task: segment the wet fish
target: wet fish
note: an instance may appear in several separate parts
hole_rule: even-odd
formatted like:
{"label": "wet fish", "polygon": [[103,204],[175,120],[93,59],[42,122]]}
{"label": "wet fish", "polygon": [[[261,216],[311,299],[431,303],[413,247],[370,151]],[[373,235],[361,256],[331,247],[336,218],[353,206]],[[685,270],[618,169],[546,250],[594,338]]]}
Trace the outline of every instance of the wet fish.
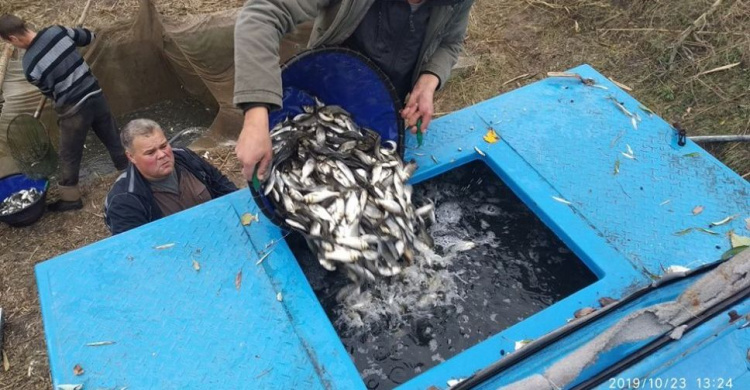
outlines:
{"label": "wet fish", "polygon": [[0,215],[9,215],[20,211],[27,208],[38,201],[43,194],[35,188],[30,189],[24,189],[16,192],[5,198],[0,206]]}
{"label": "wet fish", "polygon": [[404,163],[397,152],[397,144],[392,141],[383,142],[377,132],[358,125],[344,109],[338,106],[325,106],[316,99],[316,105],[304,107],[304,112],[277,124],[270,132],[274,155],[271,165],[270,179],[264,183],[263,193],[267,195],[280,215],[290,227],[303,234],[322,267],[330,271],[341,269],[356,284],[372,282],[378,277],[388,277],[399,274],[406,264],[411,264],[415,255],[431,247],[432,241],[427,230],[428,223],[434,223],[435,217],[434,203],[428,200],[421,208],[412,204],[413,187],[407,182],[418,168],[415,161]]}

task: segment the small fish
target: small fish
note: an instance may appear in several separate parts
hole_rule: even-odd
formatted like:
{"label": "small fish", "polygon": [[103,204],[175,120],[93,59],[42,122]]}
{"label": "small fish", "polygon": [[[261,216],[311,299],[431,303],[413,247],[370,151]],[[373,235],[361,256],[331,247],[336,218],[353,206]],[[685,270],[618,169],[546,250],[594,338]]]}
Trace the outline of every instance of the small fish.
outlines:
{"label": "small fish", "polygon": [[712,235],[716,235],[717,236],[721,234],[719,232],[713,231],[709,229],[703,228],[698,228],[696,229],[704,233]]}
{"label": "small fish", "polygon": [[728,217],[727,217],[719,221],[710,223],[710,227],[713,227],[723,225],[730,222],[731,221],[737,217],[739,215],[733,215]]}
{"label": "small fish", "polygon": [[438,164],[439,162],[437,158],[433,155],[431,155],[431,158],[435,164]]}
{"label": "small fish", "polygon": [[167,243],[169,244],[158,245],[160,246],[155,246],[154,249],[158,250],[162,250],[171,248],[175,246],[175,243]]}
{"label": "small fish", "polygon": [[639,108],[644,111],[648,113],[650,115],[655,115],[655,112],[650,109],[647,107],[643,105],[639,105]]}
{"label": "small fish", "polygon": [[693,231],[695,229],[693,228],[687,228],[685,229],[684,229],[674,233],[674,235],[680,236],[685,235]]}
{"label": "small fish", "polygon": [[116,344],[116,342],[114,341],[101,341],[97,342],[87,343],[86,346],[95,347],[102,346],[106,346]]}
{"label": "small fish", "polygon": [[337,192],[325,190],[321,191],[310,193],[304,196],[304,201],[310,204],[319,203],[336,196],[340,196],[340,192]]}
{"label": "small fish", "polygon": [[614,166],[614,175],[615,175],[619,174],[620,170],[620,160],[618,159],[616,159]]}
{"label": "small fish", "polygon": [[474,149],[480,156],[484,157],[487,155],[484,152],[477,147],[475,145]]}
{"label": "small fish", "polygon": [[277,301],[281,302],[283,301],[283,297],[281,292],[278,292],[276,295],[276,297]]}
{"label": "small fish", "polygon": [[200,271],[201,268],[199,262],[194,259],[192,261],[192,265],[194,269],[196,272]]}
{"label": "small fish", "polygon": [[568,201],[567,200],[560,197],[552,196],[552,199],[561,203],[569,205],[572,205],[572,203]]}

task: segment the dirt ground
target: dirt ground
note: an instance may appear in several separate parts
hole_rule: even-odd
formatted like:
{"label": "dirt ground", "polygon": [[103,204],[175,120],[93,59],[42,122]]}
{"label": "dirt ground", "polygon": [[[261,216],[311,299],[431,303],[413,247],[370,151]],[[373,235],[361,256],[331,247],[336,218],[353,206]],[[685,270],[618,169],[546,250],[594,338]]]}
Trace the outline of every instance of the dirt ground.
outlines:
{"label": "dirt ground", "polygon": [[[632,88],[631,94],[670,122],[678,121],[692,134],[750,134],[750,1],[681,0],[477,0],[472,14],[465,50],[479,60],[477,66],[452,79],[436,97],[436,111],[443,114],[484,100],[542,78],[547,71],[561,71],[587,62],[604,74]],[[0,304],[6,317],[3,349],[7,355],[9,369],[0,368],[0,389],[50,389],[49,371],[33,268],[38,263],[108,236],[102,214],[103,199],[115,177],[109,176],[84,185],[86,204],[83,210],[64,214],[47,214],[35,225],[19,230],[0,225]],[[57,16],[65,22],[76,18],[79,1],[13,0],[0,3],[0,12],[16,12],[40,25],[50,23]],[[160,12],[178,15],[223,9],[241,4],[242,0],[161,0],[157,2]],[[93,26],[104,26],[134,12],[136,0],[95,0],[90,19]],[[744,177],[750,177],[750,147],[747,143],[707,147],[714,155]],[[209,158],[237,183],[244,186],[231,148],[209,151]],[[61,16],[52,3],[67,4]],[[700,16],[718,3],[705,17]]]}

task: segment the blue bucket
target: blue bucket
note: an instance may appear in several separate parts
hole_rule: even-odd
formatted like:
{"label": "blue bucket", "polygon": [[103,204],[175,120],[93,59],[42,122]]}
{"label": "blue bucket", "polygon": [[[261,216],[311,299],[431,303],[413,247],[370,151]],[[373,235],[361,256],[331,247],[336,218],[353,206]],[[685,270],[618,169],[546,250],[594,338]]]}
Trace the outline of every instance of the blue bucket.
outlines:
{"label": "blue bucket", "polygon": [[43,194],[35,203],[24,209],[14,213],[6,215],[0,215],[0,221],[15,227],[21,227],[30,225],[40,219],[46,208],[46,197],[48,186],[48,180],[44,179],[32,179],[22,174],[13,174],[0,179],[0,202],[12,194],[21,190],[35,188]]}
{"label": "blue bucket", "polygon": [[[364,56],[352,50],[341,48],[320,48],[301,53],[287,61],[282,67],[282,76],[283,94],[282,109],[269,113],[269,127],[273,127],[287,118],[303,113],[303,106],[314,105],[314,96],[327,105],[337,105],[348,111],[356,123],[378,132],[383,142],[392,141],[397,142],[399,155],[403,157],[404,139],[404,124],[399,114],[402,104],[390,80],[377,66]],[[251,182],[249,184],[252,195],[264,215],[278,226],[286,227],[286,223],[275,211],[269,199],[254,189]]]}

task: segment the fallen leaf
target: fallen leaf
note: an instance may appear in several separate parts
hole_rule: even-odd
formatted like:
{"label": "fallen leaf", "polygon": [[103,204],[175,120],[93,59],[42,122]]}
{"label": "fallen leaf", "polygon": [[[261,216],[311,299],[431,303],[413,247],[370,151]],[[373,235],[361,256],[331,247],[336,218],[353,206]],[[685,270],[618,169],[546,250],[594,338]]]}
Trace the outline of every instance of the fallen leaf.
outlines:
{"label": "fallen leaf", "polygon": [[500,137],[493,128],[489,128],[487,132],[483,137],[484,140],[488,143],[492,144],[498,142],[500,139]]}
{"label": "fallen leaf", "polygon": [[2,351],[2,355],[4,371],[8,372],[10,368],[10,364],[7,355],[5,351]]}
{"label": "fallen leaf", "polygon": [[282,293],[280,292],[278,292],[276,296],[277,301],[282,302],[283,298]]}
{"label": "fallen leaf", "polygon": [[674,235],[681,236],[686,234],[692,231],[694,229],[692,228],[688,228],[674,233]]}
{"label": "fallen leaf", "polygon": [[101,341],[99,342],[95,342],[85,344],[88,346],[94,347],[112,345],[116,343],[117,342],[111,341]]}
{"label": "fallen leaf", "polygon": [[739,246],[734,248],[733,248],[724,252],[721,257],[721,260],[726,260],[740,253],[749,247],[750,246]]}
{"label": "fallen leaf", "polygon": [[638,130],[638,127],[637,122],[635,117],[631,117],[631,121],[632,127],[635,129],[633,130]]}
{"label": "fallen leaf", "polygon": [[700,153],[698,152],[691,152],[693,153],[688,153],[683,155],[683,157],[687,157],[694,158],[700,157]]}
{"label": "fallen leaf", "polygon": [[710,227],[719,226],[727,223],[731,221],[738,216],[736,215],[731,215],[733,216],[725,217],[727,218],[720,220],[722,221],[714,222],[710,223]]}
{"label": "fallen leaf", "polygon": [[562,198],[554,196],[552,196],[553,199],[561,203],[567,204],[568,205],[572,205],[572,203]]}
{"label": "fallen leaf", "polygon": [[614,175],[615,175],[619,174],[620,168],[620,160],[618,159],[616,159],[614,166]]}
{"label": "fallen leaf", "polygon": [[693,215],[697,215],[701,213],[704,209],[704,207],[700,205],[695,207],[694,207],[692,211]]}
{"label": "fallen leaf", "polygon": [[655,113],[654,111],[643,105],[639,105],[639,108],[644,111],[648,113],[650,115],[654,115]]}
{"label": "fallen leaf", "polygon": [[632,148],[631,148],[629,144],[626,144],[627,152],[629,154],[634,156],[634,152]]}
{"label": "fallen leaf", "polygon": [[623,152],[620,153],[625,157],[629,159],[635,160],[635,159],[634,155]]}
{"label": "fallen leaf", "polygon": [[172,243],[167,243],[169,244],[165,244],[154,247],[154,249],[159,250],[167,249],[172,247],[176,244]]}
{"label": "fallen leaf", "polygon": [[200,271],[200,267],[201,269],[199,262],[194,259],[192,261],[192,265],[195,270],[196,271]]}
{"label": "fallen leaf", "polygon": [[515,350],[519,350],[533,341],[532,339],[523,339],[525,340],[516,341],[514,345]]}
{"label": "fallen leaf", "polygon": [[719,233],[705,228],[696,228],[700,231],[711,235],[720,235]]}
{"label": "fallen leaf", "polygon": [[743,246],[750,246],[750,237],[741,236],[736,234],[732,231],[731,231],[729,235],[730,235],[730,241],[732,248],[735,248]]}
{"label": "fallen leaf", "polygon": [[576,33],[580,32],[580,27],[578,21],[574,21],[574,29]]}
{"label": "fallen leaf", "polygon": [[667,200],[666,200],[660,203],[660,207],[661,206],[665,205],[671,202],[671,200],[669,199]]}
{"label": "fallen leaf", "polygon": [[254,221],[259,221],[258,215],[256,213],[255,215],[248,213],[246,213],[241,216],[241,222],[243,226],[247,226],[251,224]]}
{"label": "fallen leaf", "polygon": [[73,372],[75,376],[79,376],[84,374],[84,371],[80,364],[76,364],[73,369]]}
{"label": "fallen leaf", "polygon": [[240,270],[237,274],[235,278],[235,286],[238,291],[240,290],[242,282],[242,270]]}

